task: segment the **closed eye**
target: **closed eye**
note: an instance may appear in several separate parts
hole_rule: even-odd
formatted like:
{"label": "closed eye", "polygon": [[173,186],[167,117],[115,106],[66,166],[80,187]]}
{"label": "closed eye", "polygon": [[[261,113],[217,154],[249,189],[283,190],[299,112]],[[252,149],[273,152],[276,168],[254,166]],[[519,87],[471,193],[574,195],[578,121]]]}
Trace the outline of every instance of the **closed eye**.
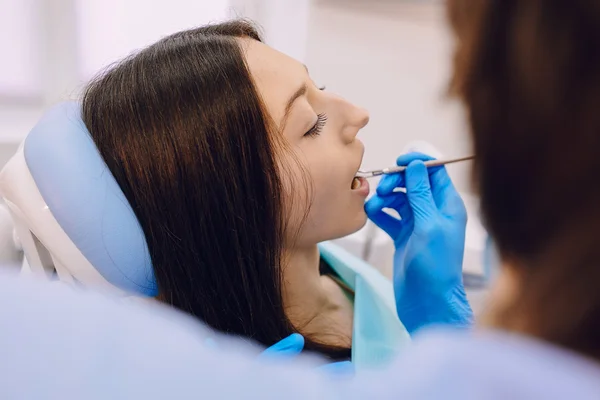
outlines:
{"label": "closed eye", "polygon": [[323,113],[317,115],[317,120],[316,122],[311,129],[304,134],[304,136],[315,137],[313,136],[318,136],[321,132],[327,121],[327,115]]}

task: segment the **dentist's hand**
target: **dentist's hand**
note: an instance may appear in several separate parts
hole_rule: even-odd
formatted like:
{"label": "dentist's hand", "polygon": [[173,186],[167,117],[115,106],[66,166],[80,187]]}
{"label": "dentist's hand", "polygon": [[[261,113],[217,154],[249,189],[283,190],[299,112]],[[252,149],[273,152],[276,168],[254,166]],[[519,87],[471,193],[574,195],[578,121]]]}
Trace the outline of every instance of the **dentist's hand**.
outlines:
{"label": "dentist's hand", "polygon": [[[301,354],[304,347],[304,338],[301,334],[294,333],[271,346],[265,350],[259,355],[259,359],[264,360],[287,360],[292,361]],[[354,368],[352,363],[348,361],[341,361],[322,365],[316,369],[331,376],[342,377],[352,376],[354,373]]]}
{"label": "dentist's hand", "polygon": [[[394,240],[396,250],[394,258],[394,286],[398,315],[410,334],[427,325],[443,324],[462,327],[471,326],[473,319],[473,314],[466,297],[462,280],[462,269],[467,215],[464,205],[444,167],[427,168],[422,162],[433,158],[417,153],[411,153],[398,158],[397,165],[409,165],[405,172],[384,177],[377,188],[377,194],[367,202],[365,209],[369,218]],[[401,221],[384,212],[384,208],[394,209],[401,215]],[[399,187],[406,187],[406,193],[393,191]]]}
{"label": "dentist's hand", "polygon": [[298,356],[302,351],[304,347],[304,339],[302,335],[294,333],[271,346],[262,352],[259,357],[261,359],[292,359]]}

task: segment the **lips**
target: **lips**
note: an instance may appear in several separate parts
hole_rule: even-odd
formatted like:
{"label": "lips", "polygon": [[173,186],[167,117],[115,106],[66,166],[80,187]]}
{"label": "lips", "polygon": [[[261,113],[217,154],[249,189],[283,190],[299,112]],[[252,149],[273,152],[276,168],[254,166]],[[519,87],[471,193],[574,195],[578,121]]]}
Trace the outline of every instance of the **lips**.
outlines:
{"label": "lips", "polygon": [[352,188],[352,192],[360,195],[366,197],[370,192],[370,187],[369,183],[366,178],[355,178],[353,181]]}
{"label": "lips", "polygon": [[[364,145],[361,141],[357,139],[356,141],[360,146],[361,148],[360,157],[358,160],[358,165],[356,166],[355,173],[356,174],[360,168],[361,165],[363,160],[365,150]],[[361,180],[358,177],[354,176],[351,182],[351,189],[354,190],[359,189],[362,184]]]}

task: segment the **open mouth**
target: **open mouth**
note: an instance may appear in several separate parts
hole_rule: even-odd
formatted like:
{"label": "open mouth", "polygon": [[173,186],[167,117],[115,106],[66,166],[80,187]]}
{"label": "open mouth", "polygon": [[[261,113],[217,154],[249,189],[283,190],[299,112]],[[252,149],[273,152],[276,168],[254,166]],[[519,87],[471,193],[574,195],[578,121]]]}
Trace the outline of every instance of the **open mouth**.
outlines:
{"label": "open mouth", "polygon": [[[364,192],[369,190],[369,185],[368,181],[364,178],[356,176],[354,176],[351,182],[351,190],[354,191]],[[360,159],[358,164],[356,167],[355,174],[359,169],[362,163],[364,154],[364,145],[359,140],[358,142],[362,149]]]}
{"label": "open mouth", "polygon": [[370,190],[369,184],[366,178],[362,177],[355,177],[352,181],[351,188],[352,191],[363,194],[368,194]]}

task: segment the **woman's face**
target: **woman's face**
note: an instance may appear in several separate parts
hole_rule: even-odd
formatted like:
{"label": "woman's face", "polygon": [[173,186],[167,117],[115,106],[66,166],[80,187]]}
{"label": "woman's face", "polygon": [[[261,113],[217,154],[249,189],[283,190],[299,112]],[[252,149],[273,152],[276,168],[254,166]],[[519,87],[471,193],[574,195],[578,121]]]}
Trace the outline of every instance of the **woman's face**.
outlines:
{"label": "woman's face", "polygon": [[331,93],[319,89],[311,79],[305,65],[257,41],[244,39],[243,44],[249,69],[268,112],[279,133],[283,136],[292,151],[278,151],[276,155],[278,163],[284,167],[282,181],[286,188],[284,217],[287,221],[286,240],[298,246],[306,246],[347,235],[361,228],[365,224],[364,201],[370,191],[366,180],[353,180],[361,164],[365,146],[355,136],[369,121],[368,112]]}

